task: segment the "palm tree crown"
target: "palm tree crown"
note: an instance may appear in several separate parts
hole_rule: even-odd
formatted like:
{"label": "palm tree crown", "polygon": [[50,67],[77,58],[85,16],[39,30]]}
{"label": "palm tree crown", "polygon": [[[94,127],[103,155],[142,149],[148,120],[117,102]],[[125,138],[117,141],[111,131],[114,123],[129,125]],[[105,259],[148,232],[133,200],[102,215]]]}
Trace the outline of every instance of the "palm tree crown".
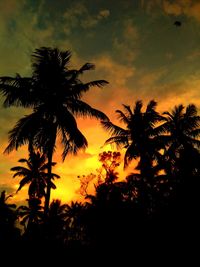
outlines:
{"label": "palm tree crown", "polygon": [[134,106],[133,110],[128,105],[123,105],[125,111],[115,110],[119,117],[120,122],[125,123],[126,129],[120,127],[115,125],[111,121],[106,121],[102,122],[104,128],[110,132],[112,136],[105,143],[109,144],[115,143],[118,147],[122,147],[126,148],[126,151],[124,161],[124,165],[126,168],[133,158],[134,159],[140,158],[140,166],[146,164],[157,156],[158,156],[159,143],[157,141],[155,131],[155,127],[157,123],[163,120],[162,116],[159,115],[156,110],[157,103],[153,100],[148,103],[145,112],[142,112],[142,108],[143,106],[142,101],[137,101]]}
{"label": "palm tree crown", "polygon": [[200,142],[198,139],[200,135],[200,128],[199,130],[200,122],[200,116],[197,115],[197,109],[195,105],[191,104],[190,104],[185,109],[183,105],[175,106],[175,107],[170,114],[170,112],[164,112],[165,117],[164,119],[165,123],[160,126],[159,129],[160,133],[165,133],[167,134],[165,138],[166,140],[166,144],[170,146],[171,149],[178,149],[183,148],[187,146],[191,146],[200,147]]}
{"label": "palm tree crown", "polygon": [[83,148],[87,146],[87,141],[78,128],[74,115],[95,117],[100,120],[107,119],[106,115],[87,104],[81,100],[82,94],[86,92],[93,86],[97,86],[101,87],[108,83],[104,80],[99,80],[86,83],[81,82],[79,76],[88,70],[94,69],[94,64],[88,63],[84,64],[79,70],[75,70],[69,69],[71,54],[68,50],[64,52],[57,49],[42,47],[34,52],[32,56],[32,77],[28,78],[22,78],[19,74],[15,78],[7,77],[1,77],[0,82],[0,88],[2,93],[6,97],[4,103],[6,107],[11,105],[29,107],[33,107],[34,111],[33,113],[21,119],[10,133],[10,143],[6,150],[8,152],[12,151],[25,143],[29,142],[30,138],[33,138],[32,143],[47,150],[50,144],[55,141],[55,136],[58,132],[64,145],[63,154],[63,160],[68,152],[76,153],[78,149]]}
{"label": "palm tree crown", "polygon": [[[47,184],[47,171],[48,165],[46,161],[46,157],[45,155],[38,152],[35,152],[31,151],[27,160],[23,158],[18,161],[21,163],[26,163],[27,167],[19,166],[18,166],[11,168],[11,171],[14,171],[15,173],[12,178],[18,177],[22,177],[19,187],[17,190],[17,192],[23,188],[26,184],[29,184],[29,188],[28,193],[30,198],[40,198],[44,196],[45,196],[45,191]],[[54,173],[52,173],[52,179],[56,178],[60,178],[60,176]],[[56,188],[55,184],[51,181],[51,186],[54,190]],[[52,166],[55,166],[56,162],[52,162]]]}

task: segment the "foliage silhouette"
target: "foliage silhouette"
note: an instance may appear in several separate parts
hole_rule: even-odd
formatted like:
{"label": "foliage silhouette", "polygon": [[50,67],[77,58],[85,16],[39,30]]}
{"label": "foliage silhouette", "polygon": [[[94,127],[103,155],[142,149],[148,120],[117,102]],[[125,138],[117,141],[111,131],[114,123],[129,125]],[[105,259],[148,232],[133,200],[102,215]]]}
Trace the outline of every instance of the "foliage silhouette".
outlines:
{"label": "foliage silhouette", "polygon": [[8,107],[13,105],[33,108],[33,113],[19,120],[13,129],[9,132],[9,144],[5,152],[9,152],[31,141],[33,145],[42,150],[47,155],[48,163],[48,173],[47,188],[45,204],[45,211],[48,211],[49,205],[51,186],[52,159],[57,137],[60,137],[63,148],[63,161],[68,153],[76,154],[79,149],[87,147],[87,140],[79,130],[74,116],[93,117],[102,120],[108,119],[105,114],[93,108],[80,99],[92,86],[104,87],[108,82],[104,80],[100,80],[83,83],[79,78],[85,71],[94,69],[94,64],[88,63],[84,64],[79,70],[69,69],[71,54],[69,51],[61,51],[56,48],[41,47],[32,54],[32,77],[21,77],[18,73],[16,77],[0,77],[0,90],[5,97],[4,106]]}
{"label": "foliage silhouette", "polygon": [[131,160],[139,158],[139,163],[138,167],[144,175],[149,174],[150,169],[149,166],[151,166],[154,159],[159,158],[160,154],[157,152],[161,148],[160,144],[157,140],[157,136],[155,132],[155,125],[158,123],[163,121],[163,117],[155,110],[157,105],[157,103],[152,99],[148,104],[144,113],[142,110],[143,105],[141,101],[137,101],[132,111],[130,107],[131,106],[123,105],[125,111],[115,110],[119,117],[119,121],[125,123],[126,129],[120,127],[115,125],[109,121],[103,121],[102,124],[105,129],[110,132],[112,136],[106,142],[106,144],[110,144],[114,143],[119,148],[126,148],[126,151],[124,159],[124,167],[126,168],[131,161]]}
{"label": "foliage silhouette", "polygon": [[16,210],[16,205],[7,203],[7,200],[13,195],[6,195],[6,191],[5,190],[1,192],[0,199],[0,245],[4,243],[11,243],[15,241],[18,237],[20,233],[19,229],[17,229],[16,224],[17,215]]}
{"label": "foliage silhouette", "polygon": [[[41,198],[45,196],[45,190],[47,186],[47,173],[48,165],[46,161],[46,157],[45,154],[41,154],[38,150],[38,152],[31,151],[29,154],[29,158],[25,159],[23,158],[18,161],[21,163],[26,163],[27,167],[19,166],[18,166],[11,168],[11,171],[14,171],[15,173],[12,178],[18,177],[22,177],[22,179],[20,182],[19,189],[18,187],[17,192],[23,188],[26,184],[29,184],[29,188],[28,193],[30,198]],[[55,178],[60,178],[60,176],[54,173],[51,173],[51,184],[51,188],[56,189],[55,185],[52,181]],[[56,162],[52,162],[52,166],[55,166]]]}
{"label": "foliage silhouette", "polygon": [[[199,218],[198,213],[200,200],[199,194],[200,178],[200,119],[195,105],[190,104],[186,108],[182,105],[176,106],[171,112],[167,111],[161,114],[156,111],[157,103],[152,99],[144,110],[142,101],[137,101],[132,109],[129,105],[123,105],[124,111],[117,110],[119,121],[124,124],[125,128],[113,124],[104,113],[93,108],[81,100],[84,94],[93,86],[103,87],[107,82],[102,80],[83,83],[79,78],[85,71],[94,69],[94,64],[88,63],[84,64],[79,70],[74,70],[69,67],[71,56],[70,51],[61,51],[55,48],[41,47],[32,54],[32,75],[28,77],[22,77],[18,74],[14,77],[0,77],[0,91],[5,98],[4,107],[19,106],[32,109],[32,113],[20,119],[9,133],[9,143],[5,151],[9,153],[23,145],[28,144],[29,158],[19,160],[20,163],[26,163],[27,167],[19,166],[10,169],[15,172],[14,177],[22,177],[18,190],[29,183],[29,193],[28,206],[21,206],[16,209],[15,204],[8,204],[5,190],[0,195],[0,241],[11,243],[22,251],[24,255],[29,251],[29,256],[35,256],[37,261],[43,253],[46,260],[51,259],[43,250],[47,249],[49,255],[60,256],[61,254],[68,258],[72,251],[79,255],[79,251],[96,251],[98,256],[105,250],[109,254],[111,250],[128,250],[130,245],[134,261],[137,254],[155,256],[161,254],[168,257],[172,251],[192,243],[192,237],[198,236],[199,230]],[[81,184],[79,192],[85,197],[84,203],[73,201],[69,204],[62,204],[60,200],[53,200],[50,204],[50,196],[51,188],[56,188],[51,179],[60,177],[52,172],[53,163],[53,155],[56,148],[57,141],[61,141],[63,148],[62,156],[64,160],[68,153],[76,154],[80,148],[87,148],[87,140],[79,130],[76,120],[76,116],[93,117],[101,120],[103,127],[112,134],[105,144],[116,144],[117,148],[125,148],[124,165],[125,170],[134,159],[137,165],[123,181],[121,175],[116,171],[121,161],[121,152],[108,151],[99,154],[99,160],[102,166],[95,174],[79,176]],[[16,226],[17,220],[25,227],[22,233]],[[89,191],[89,186],[93,182],[93,195]],[[45,196],[44,204],[41,200]],[[152,247],[152,239],[155,243]]]}

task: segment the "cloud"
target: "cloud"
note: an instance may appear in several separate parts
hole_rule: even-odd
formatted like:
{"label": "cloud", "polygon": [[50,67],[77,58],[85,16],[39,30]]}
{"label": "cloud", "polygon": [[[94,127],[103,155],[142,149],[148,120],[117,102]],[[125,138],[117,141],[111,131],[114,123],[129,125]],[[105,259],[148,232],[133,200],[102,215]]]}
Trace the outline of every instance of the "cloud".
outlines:
{"label": "cloud", "polygon": [[194,18],[195,19],[199,22],[200,22],[200,15],[199,17],[200,11],[200,3],[196,1],[190,0],[177,0],[172,2],[168,0],[165,0],[163,3],[163,10],[168,14],[177,16],[182,15],[183,15]]}
{"label": "cloud", "polygon": [[200,49],[197,49],[193,51],[187,56],[187,60],[192,61],[196,59],[198,59],[199,61],[200,55]]}
{"label": "cloud", "polygon": [[[128,66],[117,62],[112,58],[108,55],[105,54],[94,58],[92,61],[95,62],[96,68],[97,73],[98,71],[98,78],[107,80],[110,83],[103,88],[94,88],[87,93],[84,98],[90,104],[96,108],[102,110],[109,115],[111,110],[115,110],[130,97],[130,92],[127,90],[128,86],[128,81],[135,75],[135,70],[134,66]],[[92,79],[89,80],[94,80],[94,75]],[[103,104],[103,109],[102,107]]]}
{"label": "cloud", "polygon": [[139,33],[137,28],[133,23],[131,19],[125,19],[123,23],[123,28],[122,33],[120,36],[114,37],[113,42],[113,47],[118,55],[122,60],[127,62],[130,63],[138,56],[139,51],[138,47],[139,39]]}
{"label": "cloud", "polygon": [[199,17],[200,11],[200,3],[199,1],[191,0],[176,0],[172,1],[168,0],[141,0],[140,3],[141,3],[141,7],[147,11],[149,13],[154,11],[159,8],[160,9],[161,9],[167,14],[176,16],[183,15],[194,18],[195,19],[199,22],[200,22],[200,15]]}
{"label": "cloud", "polygon": [[174,3],[168,2],[169,1],[164,1],[163,3],[163,7],[164,11],[168,14],[176,15],[177,16],[181,14],[182,14],[183,10],[182,11],[182,7],[178,2],[177,4],[174,0]]}
{"label": "cloud", "polygon": [[110,16],[110,10],[106,9],[102,10],[100,10],[98,16],[99,19],[104,18],[106,18]]}
{"label": "cloud", "polygon": [[107,18],[110,16],[110,11],[107,9],[105,9],[99,10],[97,14],[92,14],[83,3],[76,3],[66,10],[66,11],[63,16],[64,19],[67,26],[66,30],[66,34],[67,32],[69,34],[74,27],[80,26],[84,29],[92,28],[96,26],[98,23]]}
{"label": "cloud", "polygon": [[140,0],[140,2],[141,8],[142,8],[148,12],[148,13],[151,12],[156,8],[162,6],[162,4],[163,0]]}
{"label": "cloud", "polygon": [[134,74],[134,67],[129,68],[131,67],[121,64],[120,64],[113,60],[110,56],[104,55],[96,59],[95,60],[96,64],[98,67],[99,72],[103,71],[104,73],[105,71],[105,75],[103,75],[111,84],[115,84],[115,87],[123,87],[126,85],[127,79],[133,76]]}
{"label": "cloud", "polygon": [[191,75],[183,80],[175,83],[170,83],[164,84],[160,86],[154,86],[154,91],[152,88],[152,92],[155,97],[155,98],[159,103],[159,105],[162,110],[166,110],[171,109],[176,105],[182,104],[186,106],[187,105],[191,103],[195,104],[199,109],[200,107],[200,81],[199,74],[197,75]]}

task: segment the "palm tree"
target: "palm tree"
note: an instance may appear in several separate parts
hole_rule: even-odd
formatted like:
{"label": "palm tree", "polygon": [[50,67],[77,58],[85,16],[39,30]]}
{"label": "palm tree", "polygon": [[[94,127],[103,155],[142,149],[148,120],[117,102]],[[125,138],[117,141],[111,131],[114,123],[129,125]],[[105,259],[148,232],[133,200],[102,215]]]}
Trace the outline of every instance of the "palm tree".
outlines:
{"label": "palm tree", "polygon": [[[19,166],[18,166],[11,168],[11,171],[14,171],[15,173],[12,178],[18,177],[22,177],[19,187],[17,190],[17,192],[22,189],[25,185],[29,184],[29,191],[28,189],[29,198],[41,198],[45,196],[45,192],[47,185],[47,173],[48,165],[46,162],[46,158],[45,154],[40,154],[42,153],[38,152],[31,151],[27,160],[23,158],[18,161],[21,163],[26,163],[27,167]],[[57,174],[51,173],[51,188],[55,189],[56,187],[54,183],[53,184],[52,179],[57,178],[61,178]],[[52,166],[55,166],[56,162],[52,162]]]}
{"label": "palm tree", "polygon": [[85,237],[84,231],[84,227],[83,220],[84,216],[87,206],[86,204],[83,204],[79,202],[74,202],[72,201],[70,205],[69,203],[66,207],[66,228],[68,236],[67,238],[69,243],[74,242],[76,243],[78,241],[83,241]]}
{"label": "palm tree", "polygon": [[43,47],[36,50],[32,56],[32,76],[23,78],[19,74],[15,77],[1,77],[0,82],[0,89],[2,93],[6,98],[4,102],[4,106],[8,107],[12,105],[18,106],[29,107],[33,108],[33,113],[22,118],[9,133],[9,144],[5,152],[9,152],[31,141],[35,146],[43,150],[48,159],[48,173],[47,190],[45,204],[45,210],[48,211],[50,197],[51,183],[52,159],[57,137],[59,137],[63,146],[62,158],[64,159],[68,153],[76,154],[79,149],[88,147],[87,141],[83,134],[79,130],[74,116],[84,116],[94,117],[101,120],[106,120],[107,118],[105,114],[93,108],[81,99],[84,93],[94,86],[102,87],[109,82],[102,80],[92,81],[84,84],[79,78],[81,74],[88,70],[94,69],[94,64],[88,63],[84,64],[81,68],[77,70],[69,69],[71,54],[69,51],[60,51],[56,48],[51,48]]}
{"label": "palm tree", "polygon": [[[200,133],[200,116],[197,115],[197,110],[196,105],[190,104],[185,109],[183,105],[175,106],[171,113],[169,112],[164,112],[165,117],[164,118],[165,123],[157,127],[157,132],[161,137],[165,146],[165,157],[166,161],[170,163],[171,168],[167,170],[172,172],[177,170],[177,161],[179,161],[181,156],[187,155],[187,161],[189,154],[191,159],[195,155],[197,155],[193,158],[196,158],[200,147],[200,139],[199,141]],[[185,167],[189,165],[186,163]]]}
{"label": "palm tree", "polygon": [[62,204],[60,200],[56,199],[51,202],[47,219],[45,223],[45,230],[47,233],[47,238],[53,240],[55,243],[56,239],[58,241],[64,242],[64,236],[65,220],[67,219],[67,215],[66,210],[67,210],[67,206],[66,204]]}
{"label": "palm tree", "polygon": [[18,215],[20,219],[20,224],[24,226],[25,230],[33,232],[32,231],[36,229],[42,221],[43,217],[43,209],[41,205],[41,200],[33,197],[34,198],[31,198],[27,199],[28,203],[28,207],[26,206],[21,206],[17,209]]}
{"label": "palm tree", "polygon": [[10,242],[12,243],[19,235],[20,234],[20,230],[18,228],[17,229],[15,224],[17,219],[16,206],[15,204],[11,204],[7,203],[7,200],[13,195],[7,195],[5,190],[1,192],[0,197],[0,241],[2,246],[4,242],[6,243],[8,242],[10,246]]}
{"label": "palm tree", "polygon": [[0,228],[2,228],[2,223],[9,224],[9,220],[10,221],[14,222],[16,218],[14,212],[15,214],[16,205],[14,204],[8,204],[7,202],[8,198],[12,197],[12,195],[10,195],[6,196],[6,192],[5,190],[1,192],[0,199],[0,223],[1,227]]}
{"label": "palm tree", "polygon": [[123,105],[125,111],[115,110],[118,115],[120,122],[125,123],[126,129],[120,127],[115,125],[110,121],[102,121],[103,127],[111,133],[111,137],[106,141],[106,144],[111,144],[115,143],[119,148],[126,148],[126,151],[124,159],[124,167],[126,168],[133,159],[139,159],[138,168],[140,170],[143,177],[150,176],[151,170],[152,165],[154,160],[160,157],[159,149],[161,148],[160,144],[157,140],[155,130],[156,125],[164,119],[156,110],[157,103],[152,99],[148,104],[144,113],[142,110],[143,105],[142,101],[136,101],[133,111],[130,106]]}

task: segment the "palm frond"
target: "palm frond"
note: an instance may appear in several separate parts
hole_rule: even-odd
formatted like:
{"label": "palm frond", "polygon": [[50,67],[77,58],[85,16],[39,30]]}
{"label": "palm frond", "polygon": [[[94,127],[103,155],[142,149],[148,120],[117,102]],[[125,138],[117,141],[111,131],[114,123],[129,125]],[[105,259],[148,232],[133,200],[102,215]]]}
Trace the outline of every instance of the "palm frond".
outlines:
{"label": "palm frond", "polygon": [[88,104],[80,100],[75,100],[73,101],[67,105],[68,108],[72,113],[73,114],[77,116],[86,117],[95,118],[101,120],[108,120],[108,117],[102,112],[98,110],[93,108]]}
{"label": "palm frond", "polygon": [[120,135],[122,136],[118,136],[110,137],[110,138],[106,140],[105,144],[112,144],[114,143],[116,145],[117,149],[124,148],[122,147],[127,147],[128,145],[128,140],[127,136],[124,136]]}
{"label": "palm frond", "polygon": [[38,113],[36,112],[33,113],[24,117],[18,121],[14,127],[9,133],[9,144],[5,150],[4,153],[9,153],[13,150],[16,149],[16,150],[21,146],[28,143],[30,139],[31,140],[32,140],[35,133],[36,133],[38,125],[40,125],[41,119]]}
{"label": "palm frond", "polygon": [[26,159],[22,158],[18,160],[18,162],[23,163],[27,163],[29,161]]}
{"label": "palm frond", "polygon": [[188,117],[192,117],[197,116],[197,107],[193,104],[189,104],[186,108],[185,116]]}
{"label": "palm frond", "polygon": [[128,168],[127,167],[133,159],[137,159],[138,158],[140,153],[139,152],[134,143],[132,143],[127,149],[125,153],[124,160],[124,169]]}
{"label": "palm frond", "polygon": [[86,149],[88,145],[87,141],[85,137],[78,129],[67,129],[67,135],[68,133],[70,137],[68,138],[66,138],[66,131],[65,134],[65,139],[63,135],[63,137],[64,149],[62,155],[63,162],[67,154],[71,154],[76,155],[79,150],[82,149]]}
{"label": "palm frond", "polygon": [[60,176],[54,173],[51,173],[51,177],[52,179],[56,178],[59,179],[60,177]]}
{"label": "palm frond", "polygon": [[141,100],[139,100],[135,102],[134,113],[135,114],[141,114],[142,110],[143,104]]}
{"label": "palm frond", "polygon": [[1,77],[0,80],[0,93],[5,97],[4,104],[3,102],[4,107],[16,106],[31,107],[34,105],[34,100],[32,92],[31,94],[32,83],[32,79],[30,78],[23,78],[18,74],[17,73],[16,77]]}
{"label": "palm frond", "polygon": [[85,63],[78,71],[79,74],[81,74],[85,71],[90,70],[94,70],[95,69],[95,65],[92,63]]}
{"label": "palm frond", "polygon": [[189,132],[189,136],[192,136],[190,137],[196,138],[200,137],[200,129],[199,128],[197,129],[192,130]]}
{"label": "palm frond", "polygon": [[155,111],[155,109],[157,106],[157,102],[155,100],[151,100],[148,104],[146,110],[147,114],[149,112]]}
{"label": "palm frond", "polygon": [[108,131],[112,136],[122,136],[120,135],[124,136],[129,134],[129,131],[122,128],[113,124],[111,121],[101,121],[101,123],[104,129]]}
{"label": "palm frond", "polygon": [[128,125],[130,122],[130,115],[128,118],[121,110],[117,110],[114,112],[118,113],[118,117],[119,121],[125,123],[123,124]]}
{"label": "palm frond", "polygon": [[[95,86],[100,88],[108,84],[109,83],[105,80],[95,80],[97,81],[92,81],[84,84],[80,82],[81,83],[75,83],[77,84],[73,85],[73,88],[71,92],[72,97],[74,97],[76,99],[81,97],[83,93],[87,92],[91,87],[95,87]],[[68,84],[67,85],[68,87]]]}
{"label": "palm frond", "polygon": [[124,114],[129,118],[131,118],[133,114],[133,113],[129,105],[122,104],[122,106],[123,106],[126,113]]}
{"label": "palm frond", "polygon": [[22,188],[23,187],[27,184],[31,182],[30,177],[28,176],[24,176],[24,177],[20,182],[19,189],[18,187],[17,192],[21,190]]}

